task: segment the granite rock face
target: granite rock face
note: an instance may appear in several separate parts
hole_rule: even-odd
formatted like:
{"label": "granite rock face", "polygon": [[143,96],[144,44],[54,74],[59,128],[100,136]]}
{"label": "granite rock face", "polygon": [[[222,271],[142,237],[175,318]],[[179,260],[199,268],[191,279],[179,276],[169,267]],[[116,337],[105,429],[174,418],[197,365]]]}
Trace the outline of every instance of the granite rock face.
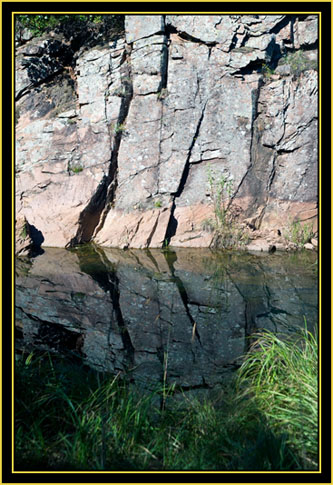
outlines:
{"label": "granite rock face", "polygon": [[204,222],[213,215],[213,205],[207,175],[210,168],[217,180],[223,176],[232,180],[233,187],[230,202],[237,210],[239,221],[251,226],[252,236],[282,232],[287,222],[296,219],[309,223],[317,231],[318,183],[317,177],[318,155],[318,81],[315,67],[318,51],[318,18],[314,15],[134,15],[125,17],[125,36],[74,52],[72,45],[58,35],[29,40],[16,50],[16,219],[24,218],[41,233],[44,246],[65,247],[92,240],[102,246],[139,248],[162,247],[166,242],[173,246],[206,247],[212,245],[213,235],[205,229]]}

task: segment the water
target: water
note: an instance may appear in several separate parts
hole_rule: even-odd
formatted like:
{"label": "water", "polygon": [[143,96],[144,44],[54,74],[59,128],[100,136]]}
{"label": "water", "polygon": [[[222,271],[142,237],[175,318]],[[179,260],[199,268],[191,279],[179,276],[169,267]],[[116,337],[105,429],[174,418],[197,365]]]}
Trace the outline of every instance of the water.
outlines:
{"label": "water", "polygon": [[318,321],[317,255],[309,252],[262,254],[220,252],[203,249],[180,249],[176,251],[100,249],[89,245],[71,250],[46,248],[43,254],[29,261],[16,260],[16,347],[22,350],[42,349],[64,354],[76,354],[89,366],[97,370],[115,373],[129,373],[134,382],[154,383],[158,382],[177,383],[185,389],[211,389],[218,385],[239,366],[255,332],[262,329],[289,333],[304,325],[304,318],[310,331],[315,331]]}

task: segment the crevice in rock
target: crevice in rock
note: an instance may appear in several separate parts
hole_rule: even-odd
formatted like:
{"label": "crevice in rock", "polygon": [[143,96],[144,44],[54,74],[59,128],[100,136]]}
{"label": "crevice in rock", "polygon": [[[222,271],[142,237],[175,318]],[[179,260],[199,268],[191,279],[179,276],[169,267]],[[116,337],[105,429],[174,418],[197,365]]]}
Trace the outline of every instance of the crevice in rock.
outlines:
{"label": "crevice in rock", "polygon": [[298,49],[289,50],[289,52],[306,51],[318,50],[319,46],[318,40],[317,39],[314,43],[308,44],[304,44]]}
{"label": "crevice in rock", "polygon": [[233,50],[236,47],[238,38],[237,33],[234,34],[229,47],[229,52]]}
{"label": "crevice in rock", "polygon": [[201,113],[200,117],[198,121],[196,130],[189,148],[187,157],[183,171],[177,191],[175,192],[173,201],[170,213],[170,217],[168,225],[166,232],[164,245],[168,246],[173,236],[175,235],[177,227],[177,222],[174,216],[174,214],[176,207],[176,199],[180,197],[185,187],[188,177],[190,170],[190,160],[193,148],[196,140],[199,134],[200,129],[204,115],[206,107],[208,101],[206,100]]}
{"label": "crevice in rock", "polygon": [[267,184],[267,189],[266,187],[267,193],[269,192],[273,182],[276,172],[276,163],[277,155],[276,151],[275,151],[273,156],[271,173],[270,173]]}
{"label": "crevice in rock", "polygon": [[262,60],[255,60],[251,61],[245,66],[238,69],[233,72],[229,73],[234,76],[240,76],[238,75],[244,76],[255,73],[260,73],[262,70],[262,66],[266,63]]}
{"label": "crevice in rock", "polygon": [[177,31],[178,35],[183,39],[189,41],[193,43],[196,43],[208,46],[213,46],[217,45],[217,42],[215,41],[204,41],[191,35],[186,32],[181,31]]}
{"label": "crevice in rock", "polygon": [[70,240],[70,241],[66,246],[66,248],[75,246],[75,245],[84,243],[89,242],[92,236],[99,221],[101,213],[104,207],[107,194],[108,186],[108,179],[105,175],[97,188],[97,189],[86,208],[80,214],[78,223],[79,227],[77,231],[76,236]]}
{"label": "crevice in rock", "polygon": [[276,154],[279,155],[281,155],[294,152],[305,146],[305,144],[301,147],[302,146],[297,146],[289,149],[285,148],[281,148],[276,150]]}
{"label": "crevice in rock", "polygon": [[258,88],[252,92],[252,109],[251,116],[252,114],[251,124],[251,128],[250,147],[249,151],[250,155],[250,161],[249,165],[236,190],[232,196],[228,206],[230,206],[236,197],[240,190],[244,182],[252,170],[254,165],[255,155],[255,142],[258,143],[258,131],[255,123],[258,116],[258,103],[260,94],[260,90],[262,85],[261,79],[258,83]]}
{"label": "crevice in rock", "polygon": [[[111,158],[108,176],[108,187],[104,206],[100,221],[94,235],[96,235],[103,226],[107,215],[114,201],[116,191],[118,184],[117,176],[118,168],[118,155],[123,133],[121,129],[114,137],[111,152]],[[122,98],[117,124],[119,126],[123,125],[127,118],[133,96],[133,87],[130,63],[123,63],[124,70],[121,78],[122,84],[126,93],[126,96]],[[126,56],[130,58],[131,49]]]}
{"label": "crevice in rock", "polygon": [[158,225],[159,215],[159,213],[156,219],[149,235],[147,239],[147,240],[146,244],[148,248],[149,247],[154,234]]}
{"label": "crevice in rock", "polygon": [[164,108],[164,98],[163,92],[167,93],[168,76],[169,60],[170,51],[169,50],[170,42],[171,26],[166,26],[166,16],[162,16],[164,17],[165,31],[166,40],[167,40],[163,55],[161,61],[161,79],[158,96],[161,102],[161,111],[159,133],[159,155],[157,167],[157,193],[159,193],[160,170],[161,160],[161,144],[166,140],[163,140],[162,132],[163,128]]}
{"label": "crevice in rock", "polygon": [[291,27],[295,20],[295,15],[289,15],[291,14],[287,15],[282,19],[274,26],[269,30],[269,33],[272,33],[276,34],[278,33],[291,22]]}
{"label": "crevice in rock", "polygon": [[[118,163],[118,154],[123,134],[123,130],[119,130],[116,134],[111,133],[111,127],[109,127],[112,146],[111,147],[111,156],[108,174],[104,176],[102,181],[99,185],[96,192],[87,206],[80,215],[79,222],[79,228],[75,237],[70,241],[66,247],[71,247],[77,244],[89,242],[93,236],[97,234],[103,226],[107,215],[113,203],[118,183],[117,179]],[[117,122],[117,126],[122,126],[126,120],[129,111],[130,105],[133,95],[133,91],[130,67],[128,63],[126,63],[121,77],[122,85],[126,94],[122,99]]]}
{"label": "crevice in rock", "polygon": [[176,233],[178,225],[178,222],[174,216],[174,214],[176,207],[175,201],[173,199],[172,205],[170,211],[170,216],[168,224],[165,235],[164,244],[162,244],[166,247],[169,245],[172,238]]}
{"label": "crevice in rock", "polygon": [[[161,64],[160,68],[161,72],[161,80],[160,85],[158,90],[160,93],[162,89],[167,89],[168,75],[169,53],[170,35],[171,33],[169,28],[165,28],[165,33],[166,45],[163,47],[163,51],[161,57]],[[164,25],[165,23],[165,14],[164,17]]]}

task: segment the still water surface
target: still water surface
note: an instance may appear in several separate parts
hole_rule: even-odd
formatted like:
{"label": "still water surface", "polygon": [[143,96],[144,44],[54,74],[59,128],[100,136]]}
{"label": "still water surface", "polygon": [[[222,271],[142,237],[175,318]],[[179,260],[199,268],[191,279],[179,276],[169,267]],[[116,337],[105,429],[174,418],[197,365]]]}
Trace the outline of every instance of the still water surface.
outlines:
{"label": "still water surface", "polygon": [[185,389],[213,388],[238,366],[251,341],[252,334],[265,328],[275,332],[293,332],[304,325],[305,318],[309,331],[315,331],[318,321],[318,300],[317,255],[309,252],[292,253],[256,254],[212,251],[208,249],[150,250],[131,250],[101,249],[89,245],[70,250],[46,248],[43,254],[29,261],[16,260],[16,348],[30,350],[35,348],[75,354],[81,357],[85,364],[100,371],[129,373],[135,382],[159,382],[166,378],[169,384],[176,382]]}

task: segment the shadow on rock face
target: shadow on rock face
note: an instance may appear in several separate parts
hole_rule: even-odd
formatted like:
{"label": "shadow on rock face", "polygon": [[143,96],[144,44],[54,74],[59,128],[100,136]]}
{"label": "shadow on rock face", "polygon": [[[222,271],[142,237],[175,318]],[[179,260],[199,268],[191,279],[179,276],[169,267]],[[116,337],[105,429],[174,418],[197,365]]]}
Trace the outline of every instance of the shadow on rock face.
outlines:
{"label": "shadow on rock face", "polygon": [[31,250],[31,256],[35,256],[40,255],[44,253],[44,251],[41,247],[41,246],[44,241],[44,237],[41,231],[37,229],[34,225],[29,225],[29,230],[30,236],[33,242],[33,246]]}

